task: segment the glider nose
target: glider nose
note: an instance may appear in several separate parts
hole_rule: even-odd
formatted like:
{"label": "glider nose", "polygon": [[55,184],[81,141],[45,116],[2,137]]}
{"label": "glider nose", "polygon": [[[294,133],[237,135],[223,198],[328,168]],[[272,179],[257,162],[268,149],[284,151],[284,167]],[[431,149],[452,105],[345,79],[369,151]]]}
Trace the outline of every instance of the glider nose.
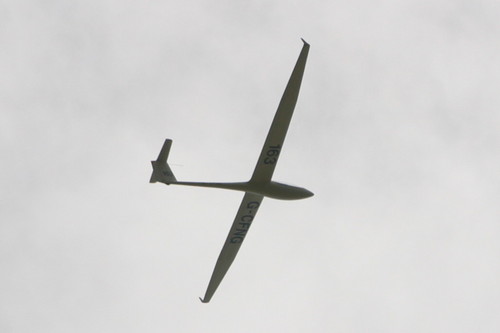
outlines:
{"label": "glider nose", "polygon": [[304,195],[305,193],[305,198],[308,198],[314,196],[314,193],[306,189],[303,190],[305,190],[304,193],[305,191]]}

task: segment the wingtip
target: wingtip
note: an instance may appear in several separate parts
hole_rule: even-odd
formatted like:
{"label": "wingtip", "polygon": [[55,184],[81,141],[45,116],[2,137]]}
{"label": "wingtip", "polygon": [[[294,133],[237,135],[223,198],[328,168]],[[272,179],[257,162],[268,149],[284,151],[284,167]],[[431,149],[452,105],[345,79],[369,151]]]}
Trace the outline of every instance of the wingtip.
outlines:
{"label": "wingtip", "polygon": [[302,37],[301,39],[305,45],[309,46],[310,44],[306,42]]}
{"label": "wingtip", "polygon": [[202,303],[208,303],[208,301],[204,301],[200,296],[199,298]]}

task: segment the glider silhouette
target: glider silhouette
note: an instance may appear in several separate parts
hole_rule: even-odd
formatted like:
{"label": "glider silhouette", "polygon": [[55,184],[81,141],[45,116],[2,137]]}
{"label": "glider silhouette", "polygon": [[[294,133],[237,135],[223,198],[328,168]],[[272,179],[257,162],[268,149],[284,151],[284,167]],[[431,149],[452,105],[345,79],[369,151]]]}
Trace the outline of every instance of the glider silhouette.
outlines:
{"label": "glider silhouette", "polygon": [[232,263],[252,223],[264,197],[286,200],[304,199],[314,194],[306,189],[272,181],[271,179],[277,163],[291,119],[298,97],[310,45],[302,39],[304,44],[278,107],[256,166],[250,180],[246,182],[220,183],[177,181],[167,161],[171,146],[172,140],[166,139],[156,161],[152,161],[153,172],[149,183],[160,182],[169,185],[182,185],[206,187],[235,190],[245,192],[244,196],[226,240],[217,261],[207,289],[204,298],[199,300],[207,304],[211,299]]}

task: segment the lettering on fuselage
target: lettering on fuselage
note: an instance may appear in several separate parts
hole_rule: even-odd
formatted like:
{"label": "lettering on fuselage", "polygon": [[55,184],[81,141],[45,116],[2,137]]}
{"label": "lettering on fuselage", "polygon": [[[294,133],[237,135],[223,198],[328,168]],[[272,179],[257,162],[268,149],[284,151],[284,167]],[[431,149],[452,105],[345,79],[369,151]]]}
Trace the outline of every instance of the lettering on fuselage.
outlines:
{"label": "lettering on fuselage", "polygon": [[247,203],[245,210],[245,214],[240,217],[236,229],[232,233],[230,237],[230,243],[235,244],[241,243],[244,239],[247,233],[254,218],[260,203],[255,201]]}

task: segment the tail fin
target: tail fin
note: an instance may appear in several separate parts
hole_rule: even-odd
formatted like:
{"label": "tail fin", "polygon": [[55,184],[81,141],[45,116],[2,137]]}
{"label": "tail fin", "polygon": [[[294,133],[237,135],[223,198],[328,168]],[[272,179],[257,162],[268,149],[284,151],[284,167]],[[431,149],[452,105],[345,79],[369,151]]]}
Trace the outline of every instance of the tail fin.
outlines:
{"label": "tail fin", "polygon": [[166,139],[164,143],[156,161],[151,161],[153,168],[153,172],[150,179],[150,183],[160,182],[164,183],[168,185],[177,181],[167,162],[168,157],[172,143],[172,140]]}

